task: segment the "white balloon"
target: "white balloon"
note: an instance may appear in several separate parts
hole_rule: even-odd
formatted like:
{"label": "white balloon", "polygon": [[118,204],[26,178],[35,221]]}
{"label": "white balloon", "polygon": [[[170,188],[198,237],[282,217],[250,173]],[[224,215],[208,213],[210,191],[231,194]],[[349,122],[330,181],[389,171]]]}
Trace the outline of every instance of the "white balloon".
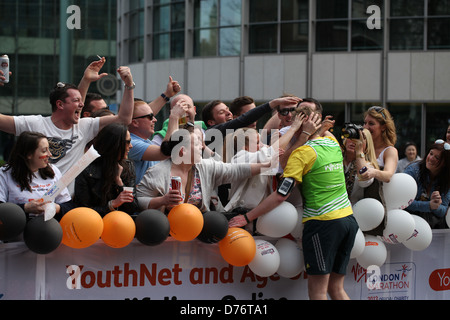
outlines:
{"label": "white balloon", "polygon": [[298,213],[295,207],[291,203],[284,201],[277,207],[265,214],[261,216],[257,219],[256,228],[258,232],[264,235],[275,238],[280,238],[292,232],[297,224],[298,220]]}
{"label": "white balloon", "polygon": [[298,240],[299,240],[302,238],[303,230],[304,225],[302,221],[303,213],[303,208],[301,207],[296,207],[296,209],[298,213],[298,220],[296,225],[294,228],[291,232],[291,236]]}
{"label": "white balloon", "polygon": [[367,269],[369,266],[374,265],[381,267],[385,263],[387,256],[387,250],[385,244],[381,240],[374,236],[370,235],[365,235],[365,247],[363,251],[360,255],[356,257],[357,262],[364,268]]}
{"label": "white balloon", "polygon": [[364,252],[365,244],[365,238],[363,233],[360,228],[359,230],[358,228],[357,235],[356,233],[354,244],[351,252],[350,259],[355,258],[362,254],[363,250]]}
{"label": "white balloon", "polygon": [[297,243],[289,239],[285,238],[280,238],[275,245],[279,253],[280,257],[280,264],[277,273],[281,276],[287,278],[292,278],[304,271],[304,260],[303,251]]}
{"label": "white balloon", "polygon": [[395,244],[401,243],[405,241],[413,234],[415,227],[415,221],[411,214],[406,211],[399,209],[394,209],[387,212],[387,222],[384,230],[383,231],[383,236],[382,238],[386,243]]}
{"label": "white balloon", "polygon": [[408,207],[415,198],[417,193],[417,184],[413,177],[405,173],[395,173],[391,178],[389,183],[383,183],[383,192],[387,210],[398,209],[404,209]]}
{"label": "white balloon", "polygon": [[409,249],[415,251],[421,251],[427,248],[430,244],[433,236],[431,228],[427,221],[421,217],[416,215],[411,215],[415,221],[415,229],[412,235],[405,241],[402,243]]}
{"label": "white balloon", "polygon": [[381,202],[375,199],[371,198],[365,198],[360,200],[355,204],[353,206],[353,214],[359,226],[362,231],[368,231],[373,229],[379,226],[383,219],[385,214],[385,209]]}
{"label": "white balloon", "polygon": [[276,273],[279,267],[280,263],[280,256],[278,250],[270,242],[263,240],[257,239],[259,240],[255,240],[256,246],[256,253],[253,259],[248,265],[252,272],[257,275],[263,277],[268,277]]}

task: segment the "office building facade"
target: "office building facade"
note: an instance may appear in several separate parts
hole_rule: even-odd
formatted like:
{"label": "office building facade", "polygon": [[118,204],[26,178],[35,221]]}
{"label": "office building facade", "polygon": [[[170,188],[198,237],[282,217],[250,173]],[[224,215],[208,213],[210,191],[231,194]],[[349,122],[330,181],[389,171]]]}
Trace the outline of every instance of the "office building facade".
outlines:
{"label": "office building facade", "polygon": [[159,0],[118,0],[117,58],[120,63],[130,65],[137,84],[136,95],[150,101],[161,93],[170,74],[182,84],[183,91],[192,97],[198,108],[209,101],[219,99],[228,102],[241,95],[249,95],[260,103],[288,93],[303,97],[314,97],[321,101],[327,114],[332,114],[340,125],[346,122],[362,122],[363,112],[373,105],[382,105],[388,108],[395,118],[399,138],[398,147],[411,140],[417,143],[422,154],[431,141],[442,136],[448,125],[450,114],[450,6],[450,0],[205,0],[181,1]]}

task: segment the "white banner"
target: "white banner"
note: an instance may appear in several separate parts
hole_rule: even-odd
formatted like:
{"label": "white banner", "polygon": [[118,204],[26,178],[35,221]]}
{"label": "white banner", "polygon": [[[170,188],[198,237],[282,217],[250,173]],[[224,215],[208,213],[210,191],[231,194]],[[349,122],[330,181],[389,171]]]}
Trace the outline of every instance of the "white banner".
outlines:
{"label": "white banner", "polygon": [[[183,242],[168,240],[162,244],[154,247],[146,246],[135,240],[125,248],[119,249],[109,248],[100,239],[95,245],[84,249],[73,249],[63,245],[49,255],[37,255],[28,250],[24,243],[0,244],[0,299],[9,300],[21,299],[30,300],[36,299],[55,300],[99,299],[204,300],[221,300],[308,299],[306,274],[302,273],[294,279],[288,279],[275,275],[265,278],[254,275],[248,267],[234,267],[226,263],[221,256],[217,244],[207,244],[197,241]],[[344,287],[353,300],[414,300],[449,299],[450,279],[450,230],[434,230],[432,244],[424,251],[412,251],[400,244],[394,245],[387,245],[388,255],[386,262],[381,268],[368,271],[360,266],[355,259],[350,260]]]}

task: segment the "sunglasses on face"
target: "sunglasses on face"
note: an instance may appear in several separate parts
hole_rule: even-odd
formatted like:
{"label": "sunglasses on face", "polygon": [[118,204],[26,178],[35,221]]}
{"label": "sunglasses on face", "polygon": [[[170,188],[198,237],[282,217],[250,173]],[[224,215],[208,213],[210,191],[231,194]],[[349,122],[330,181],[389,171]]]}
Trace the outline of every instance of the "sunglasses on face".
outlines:
{"label": "sunglasses on face", "polygon": [[450,150],[450,144],[441,139],[439,139],[435,141],[435,144],[444,144],[444,149],[448,151]]}
{"label": "sunglasses on face", "polygon": [[296,108],[284,108],[286,109],[278,110],[278,113],[283,116],[287,116],[290,113],[294,111],[295,111]]}
{"label": "sunglasses on face", "polygon": [[369,111],[373,110],[376,111],[378,114],[379,112],[386,121],[386,116],[384,112],[383,113],[384,109],[383,107],[375,106],[374,106],[370,108],[367,110]]}
{"label": "sunglasses on face", "polygon": [[148,118],[149,120],[153,120],[154,116],[154,114],[152,113],[145,115],[132,118],[133,120],[135,119]]}

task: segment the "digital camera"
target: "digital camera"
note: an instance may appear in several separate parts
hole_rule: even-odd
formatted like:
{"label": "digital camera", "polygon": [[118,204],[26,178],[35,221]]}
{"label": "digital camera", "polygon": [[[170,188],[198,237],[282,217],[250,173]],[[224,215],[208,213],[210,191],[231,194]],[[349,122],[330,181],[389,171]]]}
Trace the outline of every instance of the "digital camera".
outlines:
{"label": "digital camera", "polygon": [[342,138],[353,139],[360,139],[360,131],[364,130],[363,129],[363,126],[355,124],[349,123],[345,123],[345,125],[343,129],[342,130]]}

